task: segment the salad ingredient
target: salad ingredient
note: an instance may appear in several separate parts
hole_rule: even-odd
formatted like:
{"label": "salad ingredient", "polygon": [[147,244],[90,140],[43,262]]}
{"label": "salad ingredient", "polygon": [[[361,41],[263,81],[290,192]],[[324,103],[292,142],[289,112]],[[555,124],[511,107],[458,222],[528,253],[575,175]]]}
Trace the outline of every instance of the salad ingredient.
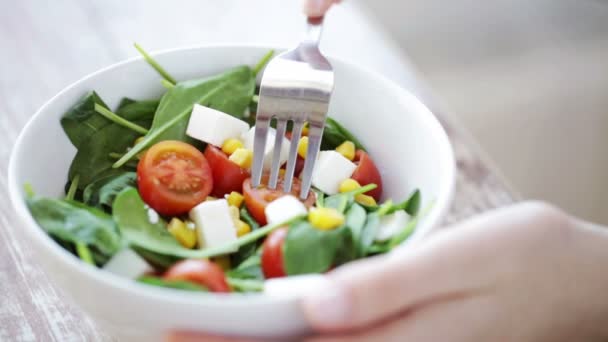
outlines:
{"label": "salad ingredient", "polygon": [[284,241],[288,233],[288,228],[280,228],[271,233],[267,238],[263,244],[261,260],[262,270],[265,278],[270,278],[283,277],[286,275],[284,270],[283,259],[283,249]]}
{"label": "salad ingredient", "polygon": [[359,194],[355,196],[355,201],[358,203],[367,207],[373,207],[377,206],[377,203],[374,197],[364,194]]}
{"label": "salad ingredient", "polygon": [[306,136],[304,136],[300,138],[298,145],[297,152],[300,157],[304,159],[306,158],[308,147],[309,142],[309,138]]}
{"label": "salad ingredient", "polygon": [[248,131],[249,125],[245,122],[231,115],[227,114],[215,109],[195,104],[191,113],[187,127],[186,134],[191,137],[209,144],[221,147],[228,139],[239,137]]}
{"label": "salad ingredient", "polygon": [[[226,199],[216,199],[218,200],[207,201],[200,203],[190,211],[190,219],[195,223],[198,234],[199,247],[210,248],[222,246],[237,239],[237,234],[235,224]],[[235,247],[227,252],[235,252],[239,247]]]}
{"label": "salad ingredient", "polygon": [[233,191],[228,195],[226,197],[229,205],[239,208],[242,206],[244,200],[244,196],[240,193],[236,191]]}
{"label": "salad ingredient", "polygon": [[312,185],[325,193],[330,195],[337,194],[339,191],[340,184],[346,179],[350,178],[357,166],[339,153],[335,151],[321,151],[313,171],[312,178]]}
{"label": "salad ingredient", "polygon": [[336,146],[336,151],[341,154],[346,158],[351,161],[354,160],[356,151],[355,150],[355,144],[351,141],[347,140],[337,147]]}
{"label": "salad ingredient", "polygon": [[111,121],[99,115],[95,110],[95,103],[107,108],[107,106],[96,92],[92,91],[81,98],[62,116],[60,122],[64,131],[71,142],[77,149],[87,142],[91,136],[104,127],[112,123]]}
{"label": "salad ingredient", "polygon": [[208,290],[207,288],[199,284],[194,283],[189,281],[179,280],[165,280],[161,278],[150,276],[143,276],[139,278],[138,277],[137,281],[144,284],[161,287],[177,289],[182,290],[203,292],[207,292]]}
{"label": "salad ingredient", "polygon": [[323,201],[322,207],[328,207],[336,209],[341,213],[345,213],[348,208],[355,202],[355,197],[360,194],[364,193],[375,188],[377,186],[374,184],[369,184],[356,189],[349,192],[341,193],[333,195],[326,197]]}
{"label": "salad ingredient", "polygon": [[159,64],[138,44],[134,42],[134,46],[138,51],[144,58],[146,62],[156,70],[163,78],[172,84],[174,84],[178,82]]}
{"label": "salad ingredient", "polygon": [[262,58],[255,66],[253,69],[253,71],[254,75],[258,75],[260,71],[264,68],[273,56],[274,54],[274,50],[271,50],[265,54]]}
{"label": "salad ingredient", "polygon": [[232,267],[230,258],[228,257],[230,256],[222,255],[224,256],[219,256],[212,259],[212,263],[213,262],[220,267],[223,271],[227,271]]}
{"label": "salad ingredient", "polygon": [[246,169],[250,169],[253,159],[253,151],[249,149],[243,148],[238,148],[232,153],[228,159],[236,164],[242,168]]}
{"label": "salad ingredient", "polygon": [[[256,221],[263,225],[267,224],[265,213],[265,209],[268,204],[278,198],[287,194],[283,190],[284,175],[279,175],[276,189],[270,189],[265,186],[261,186],[257,188],[253,188],[251,184],[251,179],[247,179],[243,184],[243,194],[245,198],[245,204],[248,210]],[[301,183],[299,179],[295,178],[292,181],[292,185],[291,194],[297,197],[299,194],[301,187]],[[315,196],[311,191],[303,204],[308,208],[312,207],[315,202]],[[262,184],[268,184],[269,175],[265,173],[262,177]]]}
{"label": "salad ingredient", "polygon": [[322,207],[320,208],[315,208],[311,209],[308,218],[309,222],[316,228],[322,230],[332,230],[343,225],[345,221],[344,215],[334,208]]}
{"label": "salad ingredient", "polygon": [[[276,138],[276,131],[273,127],[268,127],[268,131],[264,153],[264,169],[269,170],[271,166],[272,159],[272,155],[274,150],[274,146]],[[280,160],[279,164],[281,165],[287,161],[289,154],[290,142],[287,138],[283,138],[283,141],[281,145],[280,155],[279,160]],[[246,134],[242,137],[244,142],[245,148],[253,151],[254,147],[255,127],[254,125]]]}
{"label": "salad ingredient", "polygon": [[265,215],[267,222],[272,223],[270,224],[286,221],[292,218],[297,216],[301,216],[307,214],[307,209],[301,201],[295,197],[291,195],[285,195],[271,202],[266,206],[265,211]]}
{"label": "salad ingredient", "polygon": [[114,122],[117,124],[141,134],[145,134],[149,131],[147,129],[136,124],[126,120],[120,116],[114,113],[101,105],[96,103],[94,107],[95,111],[101,115]]}
{"label": "salad ingredient", "polygon": [[186,223],[178,218],[172,218],[167,227],[167,229],[173,236],[183,247],[191,249],[195,247],[197,243],[197,233],[195,227],[190,228]]}
{"label": "salad ingredient", "polygon": [[204,154],[210,166],[214,182],[211,194],[216,197],[221,197],[232,192],[237,192],[241,191],[245,180],[250,177],[250,171],[229,160],[228,156],[219,149],[211,145],[208,145],[205,150]]}
{"label": "salad ingredient", "polygon": [[136,100],[128,98],[123,98],[120,102],[116,111],[116,113],[126,118],[147,119],[152,120],[155,112],[158,106],[160,101],[158,99],[148,100]]}
{"label": "salad ingredient", "polygon": [[403,210],[398,210],[392,213],[381,217],[376,232],[375,241],[386,241],[390,239],[401,231],[407,225],[410,220],[410,216]]}
{"label": "salad ingredient", "polygon": [[334,119],[330,117],[326,118],[325,126],[323,132],[321,147],[322,150],[334,150],[339,146],[345,141],[351,141],[355,144],[356,148],[364,151],[366,150],[356,137],[338,122]]}
{"label": "salad ingredient", "polygon": [[243,142],[241,140],[234,138],[230,138],[225,141],[222,145],[222,151],[228,155],[230,155],[240,148],[243,148],[244,146]]}
{"label": "salad ingredient", "polygon": [[113,256],[103,268],[103,269],[116,275],[132,279],[135,279],[145,273],[152,271],[152,270],[146,261],[135,252],[129,248],[124,248]]}
{"label": "salad ingredient", "polygon": [[415,216],[418,212],[420,207],[421,197],[420,192],[417,188],[408,198],[408,199],[400,203],[395,205],[389,209],[388,214],[398,210],[404,210],[410,215]]}
{"label": "salad ingredient", "polygon": [[179,280],[192,282],[203,286],[212,292],[230,292],[230,288],[228,284],[223,270],[217,265],[209,260],[199,259],[188,259],[179,262],[174,265],[164,274],[163,279],[167,281],[174,281]]}
{"label": "salad ingredient", "polygon": [[138,185],[141,196],[148,205],[163,215],[178,215],[186,213],[209,195],[213,186],[212,172],[203,153],[191,145],[178,141],[163,141],[152,146],[144,155],[139,162],[137,170],[138,180]]}
{"label": "salad ingredient", "polygon": [[339,192],[342,193],[349,192],[357,189],[361,187],[361,185],[355,180],[351,178],[348,178],[341,182],[339,186]]}
{"label": "salad ingredient", "polygon": [[247,223],[239,219],[236,224],[237,234],[238,237],[241,237],[251,232],[251,226]]}
{"label": "salad ingredient", "polygon": [[311,274],[309,275],[301,275],[290,277],[276,278],[265,280],[263,290],[264,294],[273,298],[299,298],[309,293],[311,289],[317,288],[327,280],[323,276],[315,274]]}
{"label": "salad ingredient", "polygon": [[89,184],[83,191],[83,202],[88,205],[96,207],[100,209],[110,209],[116,196],[124,189],[128,187],[132,187],[136,186],[136,182],[137,174],[134,172],[124,172],[99,179]]}
{"label": "salad ingredient", "polygon": [[363,256],[358,253],[362,234],[368,215],[365,209],[360,205],[354,202],[345,214],[345,224],[350,231],[354,247],[355,255],[357,257]]}
{"label": "salad ingredient", "polygon": [[378,186],[376,188],[366,193],[371,196],[377,201],[379,201],[382,194],[382,179],[379,171],[375,164],[371,158],[365,151],[361,150],[357,150],[355,157],[355,162],[357,166],[353,173],[351,178],[357,181],[362,185],[372,184],[376,184]]}

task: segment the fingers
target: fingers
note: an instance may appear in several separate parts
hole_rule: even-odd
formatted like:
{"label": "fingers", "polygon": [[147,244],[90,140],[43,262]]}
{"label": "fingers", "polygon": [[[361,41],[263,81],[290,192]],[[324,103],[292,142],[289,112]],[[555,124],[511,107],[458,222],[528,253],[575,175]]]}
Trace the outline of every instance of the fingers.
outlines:
{"label": "fingers", "polygon": [[340,2],[340,0],[304,0],[304,13],[309,17],[315,18],[316,17],[320,17],[324,16],[327,11],[328,11],[332,4]]}
{"label": "fingers", "polygon": [[205,334],[201,333],[191,332],[174,332],[167,335],[166,341],[171,342],[260,342],[261,340],[250,339],[246,338],[232,337],[226,337],[210,335]]}

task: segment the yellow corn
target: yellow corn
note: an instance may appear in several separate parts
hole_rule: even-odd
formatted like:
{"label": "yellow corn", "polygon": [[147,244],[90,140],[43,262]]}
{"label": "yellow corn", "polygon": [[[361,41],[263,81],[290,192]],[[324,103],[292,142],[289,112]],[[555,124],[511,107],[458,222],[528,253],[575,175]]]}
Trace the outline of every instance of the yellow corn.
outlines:
{"label": "yellow corn", "polygon": [[242,148],[244,147],[243,143],[239,140],[234,138],[229,138],[231,139],[227,139],[223,144],[221,148],[223,152],[229,155],[233,154],[237,149]]}
{"label": "yellow corn", "polygon": [[306,136],[304,136],[300,138],[298,145],[298,153],[300,157],[305,158],[306,158],[309,140],[310,139]]}
{"label": "yellow corn", "polygon": [[253,157],[253,151],[243,148],[238,148],[230,155],[229,159],[238,165],[243,168],[248,168],[251,166]]}
{"label": "yellow corn", "polygon": [[302,133],[301,131],[302,136],[308,136],[309,132],[309,126],[308,122],[305,122],[305,123],[302,128]]}
{"label": "yellow corn", "polygon": [[180,244],[186,248],[192,248],[196,246],[197,240],[197,235],[195,229],[191,229],[181,220],[177,218],[173,218],[170,222],[167,228],[168,230],[175,238]]}
{"label": "yellow corn", "polygon": [[342,193],[349,192],[357,189],[361,187],[361,185],[355,180],[351,178],[348,178],[341,182],[339,186],[339,192]]}
{"label": "yellow corn", "polygon": [[377,205],[376,200],[372,197],[368,195],[363,194],[359,194],[355,196],[355,201],[360,204],[362,205],[369,206],[375,206]]}
{"label": "yellow corn", "polygon": [[336,151],[343,155],[346,158],[352,161],[355,157],[355,146],[353,142],[349,140],[345,141],[340,145],[336,148]]}
{"label": "yellow corn", "polygon": [[309,222],[315,227],[320,230],[331,230],[336,228],[344,224],[345,219],[343,214],[333,208],[325,208],[315,208],[310,210],[308,218]]}
{"label": "yellow corn", "polygon": [[236,227],[237,225],[237,236],[240,237],[249,233],[250,231],[251,233],[251,226],[245,222],[239,219],[237,222]]}
{"label": "yellow corn", "polygon": [[280,176],[284,176],[286,172],[286,170],[284,169],[279,169],[279,174]]}
{"label": "yellow corn", "polygon": [[244,196],[240,193],[235,191],[233,191],[226,197],[228,204],[235,207],[240,208],[244,200]]}
{"label": "yellow corn", "polygon": [[236,225],[236,222],[240,219],[240,215],[239,208],[235,206],[231,205],[229,207],[229,211],[230,215]]}
{"label": "yellow corn", "polygon": [[222,270],[227,271],[231,269],[231,264],[230,257],[228,256],[221,256],[213,258],[213,262],[215,262]]}

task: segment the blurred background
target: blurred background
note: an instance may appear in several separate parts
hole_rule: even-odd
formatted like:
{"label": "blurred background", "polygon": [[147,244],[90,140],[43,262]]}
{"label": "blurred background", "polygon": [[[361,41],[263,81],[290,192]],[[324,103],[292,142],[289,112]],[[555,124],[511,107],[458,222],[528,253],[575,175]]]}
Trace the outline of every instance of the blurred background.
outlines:
{"label": "blurred background", "polygon": [[[495,0],[491,1],[399,0],[345,0],[344,4],[329,13],[324,49],[363,64],[368,60],[384,58],[380,66],[391,77],[396,67],[415,68],[441,101],[451,116],[471,133],[511,184],[523,197],[549,200],[580,216],[608,224],[608,211],[603,208],[608,199],[608,155],[604,151],[608,142],[608,2],[596,0]],[[22,119],[11,121],[1,114],[1,132],[13,140],[29,115],[46,100],[70,83],[108,64],[137,55],[131,44],[136,40],[150,51],[186,45],[232,41],[286,45],[297,40],[302,29],[301,21],[286,13],[300,13],[300,0],[236,0],[224,1],[202,0],[153,1],[135,0],[61,0],[52,2],[42,0],[0,1],[0,113],[27,113]],[[10,146],[0,148],[2,160],[7,160]]]}

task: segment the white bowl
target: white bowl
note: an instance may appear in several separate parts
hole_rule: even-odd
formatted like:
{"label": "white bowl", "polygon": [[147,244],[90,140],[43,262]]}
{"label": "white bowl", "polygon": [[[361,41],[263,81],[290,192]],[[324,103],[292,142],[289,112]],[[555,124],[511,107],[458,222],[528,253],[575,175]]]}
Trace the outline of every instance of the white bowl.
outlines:
{"label": "white bowl", "polygon": [[[140,58],[133,58],[96,72],[69,86],[42,106],[22,131],[13,150],[9,167],[9,183],[10,199],[22,223],[11,227],[23,232],[24,245],[38,253],[36,259],[61,288],[71,295],[79,305],[94,317],[124,334],[147,339],[172,329],[200,329],[208,332],[260,336],[275,336],[305,332],[308,328],[295,299],[268,298],[262,294],[237,295],[196,294],[152,287],[106,273],[81,262],[49,238],[32,218],[24,202],[23,185],[30,182],[38,195],[62,197],[69,165],[76,152],[58,122],[62,114],[86,92],[95,89],[109,106],[115,106],[123,96],[139,99],[158,97],[163,91],[157,74]],[[422,192],[422,209],[434,200],[434,205],[427,216],[421,221],[414,235],[406,244],[415,243],[437,224],[450,205],[455,176],[454,158],[447,135],[433,114],[410,93],[377,74],[332,57],[336,83],[329,114],[339,120],[362,141],[378,165],[383,175],[385,199],[403,200],[416,187]],[[158,61],[178,79],[194,78],[219,72],[240,64],[253,65],[268,51],[268,47],[238,46],[208,46],[167,51],[155,55]]]}

